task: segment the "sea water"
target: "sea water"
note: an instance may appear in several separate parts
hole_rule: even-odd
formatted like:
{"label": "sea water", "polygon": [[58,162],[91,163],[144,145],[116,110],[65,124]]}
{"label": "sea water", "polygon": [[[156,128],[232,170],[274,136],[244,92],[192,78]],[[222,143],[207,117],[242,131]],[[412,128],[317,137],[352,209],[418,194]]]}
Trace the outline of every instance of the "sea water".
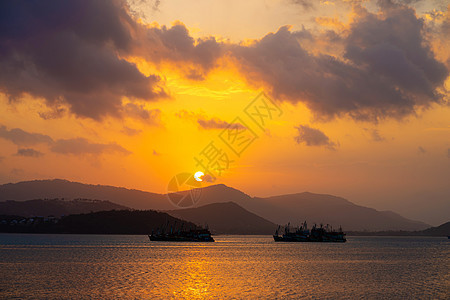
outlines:
{"label": "sea water", "polygon": [[214,236],[216,243],[202,243],[150,242],[147,236],[94,235],[0,234],[0,298],[59,299],[119,299],[171,299],[272,299],[303,298],[336,299],[340,298],[395,299],[450,299],[450,241],[446,238],[414,237],[348,237],[347,243],[275,243],[271,236]]}

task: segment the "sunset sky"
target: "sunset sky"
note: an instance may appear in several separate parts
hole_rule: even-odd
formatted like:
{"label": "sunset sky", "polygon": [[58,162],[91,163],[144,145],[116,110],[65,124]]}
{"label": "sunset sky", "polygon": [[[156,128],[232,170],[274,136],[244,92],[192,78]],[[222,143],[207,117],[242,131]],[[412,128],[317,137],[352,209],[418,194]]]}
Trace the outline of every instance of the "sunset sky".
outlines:
{"label": "sunset sky", "polygon": [[[450,6],[447,1],[266,0],[124,1],[74,1],[1,1],[0,6],[0,183],[59,178],[93,184],[104,184],[164,193],[171,178],[181,172],[205,171],[196,161],[212,141],[231,161],[212,184],[223,183],[256,197],[307,191],[341,196],[355,203],[383,210],[393,210],[407,217],[436,225],[447,221],[450,213]],[[273,100],[273,114],[261,128],[246,113],[246,109],[258,95]],[[255,138],[237,155],[224,141],[228,126]]]}

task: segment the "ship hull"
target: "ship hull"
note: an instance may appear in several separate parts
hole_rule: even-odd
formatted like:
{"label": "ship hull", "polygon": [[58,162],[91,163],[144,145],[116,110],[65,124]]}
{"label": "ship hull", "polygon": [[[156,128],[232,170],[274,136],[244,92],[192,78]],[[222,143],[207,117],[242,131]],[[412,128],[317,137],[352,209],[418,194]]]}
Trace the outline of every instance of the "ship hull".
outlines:
{"label": "ship hull", "polygon": [[277,236],[274,235],[273,237],[275,242],[314,242],[333,243],[345,243],[346,241],[346,239],[318,239],[304,238],[300,239],[287,237]]}
{"label": "ship hull", "polygon": [[273,234],[274,241],[277,242],[283,241],[283,237],[278,236],[274,235]]}
{"label": "ship hull", "polygon": [[177,242],[214,242],[214,240],[212,237],[202,238],[194,238],[179,236],[162,236],[148,235],[150,241],[158,241]]}

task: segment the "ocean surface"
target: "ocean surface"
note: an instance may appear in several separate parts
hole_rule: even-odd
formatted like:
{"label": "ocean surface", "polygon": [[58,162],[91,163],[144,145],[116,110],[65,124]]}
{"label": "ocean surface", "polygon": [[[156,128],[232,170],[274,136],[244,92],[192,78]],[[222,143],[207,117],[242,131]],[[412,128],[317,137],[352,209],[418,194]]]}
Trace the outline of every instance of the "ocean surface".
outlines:
{"label": "ocean surface", "polygon": [[197,299],[271,299],[307,298],[324,299],[350,298],[367,299],[450,299],[450,241],[446,238],[402,237],[349,237],[346,244],[306,243],[275,243],[270,236],[215,236],[216,243],[184,243],[150,242],[147,236],[0,234],[0,298],[51,299],[77,299],[81,298],[110,299],[163,299],[174,298]]}

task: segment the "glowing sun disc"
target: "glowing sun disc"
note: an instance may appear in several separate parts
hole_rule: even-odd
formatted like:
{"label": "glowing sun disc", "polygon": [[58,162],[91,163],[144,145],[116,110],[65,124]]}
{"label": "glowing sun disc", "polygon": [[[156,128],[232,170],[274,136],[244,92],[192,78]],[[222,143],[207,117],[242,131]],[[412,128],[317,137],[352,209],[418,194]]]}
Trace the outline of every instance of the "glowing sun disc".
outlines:
{"label": "glowing sun disc", "polygon": [[195,180],[199,181],[203,181],[201,177],[204,176],[204,173],[200,171],[199,171],[195,173],[194,176]]}

